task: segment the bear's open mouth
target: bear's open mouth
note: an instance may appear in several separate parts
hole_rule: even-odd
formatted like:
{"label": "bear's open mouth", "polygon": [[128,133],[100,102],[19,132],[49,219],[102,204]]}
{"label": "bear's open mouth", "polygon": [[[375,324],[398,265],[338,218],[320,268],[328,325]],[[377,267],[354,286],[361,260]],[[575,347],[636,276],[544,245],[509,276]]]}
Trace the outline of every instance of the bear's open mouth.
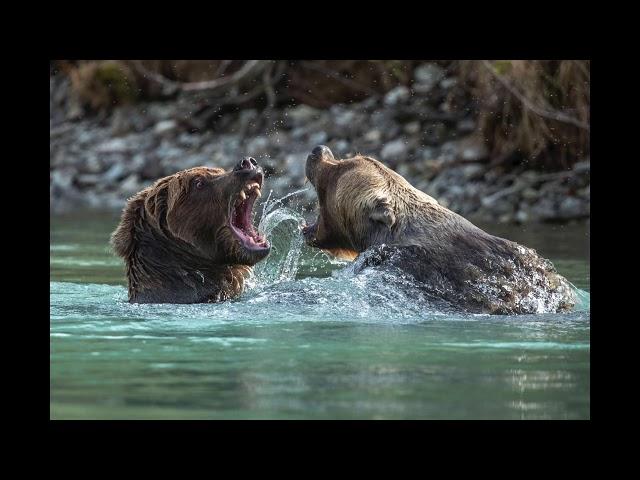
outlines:
{"label": "bear's open mouth", "polygon": [[261,196],[260,185],[260,179],[248,182],[240,191],[232,205],[229,216],[229,222],[231,229],[244,247],[250,250],[264,250],[270,248],[269,243],[264,236],[257,231],[252,223],[253,206],[256,199]]}

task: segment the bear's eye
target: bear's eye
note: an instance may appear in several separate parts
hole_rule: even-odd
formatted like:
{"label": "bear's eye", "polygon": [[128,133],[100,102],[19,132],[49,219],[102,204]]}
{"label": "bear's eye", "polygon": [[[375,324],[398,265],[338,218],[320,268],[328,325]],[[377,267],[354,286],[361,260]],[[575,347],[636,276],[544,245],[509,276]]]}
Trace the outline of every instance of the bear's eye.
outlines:
{"label": "bear's eye", "polygon": [[200,189],[201,189],[204,187],[205,183],[203,179],[202,178],[198,178],[194,180],[194,184],[195,188]]}

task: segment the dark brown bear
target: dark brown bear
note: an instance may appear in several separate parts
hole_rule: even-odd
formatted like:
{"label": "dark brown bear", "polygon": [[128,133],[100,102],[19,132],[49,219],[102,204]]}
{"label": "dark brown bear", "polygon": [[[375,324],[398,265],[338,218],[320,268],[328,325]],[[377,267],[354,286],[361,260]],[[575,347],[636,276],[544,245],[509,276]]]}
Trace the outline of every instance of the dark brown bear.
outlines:
{"label": "dark brown bear", "polygon": [[232,298],[243,292],[245,278],[254,264],[266,257],[271,249],[269,243],[252,225],[252,211],[254,202],[260,195],[264,177],[262,170],[253,158],[246,157],[230,173],[218,168],[196,167],[161,179],[129,199],[123,211],[120,223],[110,239],[116,253],[125,260],[130,302],[143,303],[194,303],[217,302]]}
{"label": "dark brown bear", "polygon": [[319,201],[318,221],[302,230],[308,244],[351,259],[357,256],[356,271],[369,266],[384,265],[412,275],[431,298],[443,300],[451,307],[475,313],[512,314],[568,311],[575,305],[575,293],[569,282],[557,273],[551,262],[541,257],[533,250],[504,239],[488,234],[459,215],[440,205],[435,199],[411,186],[405,179],[373,158],[359,155],[350,159],[336,160],[328,147],[318,145],[307,158],[306,175],[316,189]]}

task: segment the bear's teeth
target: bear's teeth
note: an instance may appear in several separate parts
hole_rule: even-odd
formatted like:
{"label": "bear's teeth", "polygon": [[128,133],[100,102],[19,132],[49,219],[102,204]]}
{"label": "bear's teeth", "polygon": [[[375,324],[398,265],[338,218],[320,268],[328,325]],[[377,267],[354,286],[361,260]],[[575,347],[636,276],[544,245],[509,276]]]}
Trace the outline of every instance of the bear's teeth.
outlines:
{"label": "bear's teeth", "polygon": [[243,190],[241,191],[240,192],[239,196],[242,201],[246,200],[247,197],[244,191]]}

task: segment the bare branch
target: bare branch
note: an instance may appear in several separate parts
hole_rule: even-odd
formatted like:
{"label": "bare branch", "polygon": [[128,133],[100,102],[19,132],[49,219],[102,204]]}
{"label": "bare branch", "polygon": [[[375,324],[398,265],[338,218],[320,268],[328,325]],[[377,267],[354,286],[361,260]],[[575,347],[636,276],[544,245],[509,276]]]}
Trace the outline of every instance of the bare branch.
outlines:
{"label": "bare branch", "polygon": [[528,109],[540,116],[550,119],[574,125],[585,130],[590,131],[590,125],[575,118],[558,111],[552,110],[544,109],[535,105],[512,85],[502,75],[501,76],[487,60],[482,60],[482,65],[489,70],[502,85],[520,101]]}
{"label": "bare branch", "polygon": [[206,81],[185,83],[181,84],[181,90],[186,92],[191,91],[214,90],[227,85],[236,83],[244,77],[248,76],[253,71],[257,73],[267,67],[267,61],[249,60],[239,70],[227,77],[222,77]]}
{"label": "bare branch", "polygon": [[180,89],[180,83],[170,80],[162,75],[156,73],[149,70],[144,66],[140,60],[133,60],[132,63],[135,69],[144,76],[161,85],[169,92],[174,92]]}
{"label": "bare branch", "polygon": [[[249,79],[258,74],[268,66],[268,61],[251,60],[246,62],[240,69],[228,76],[205,81],[195,82],[178,82],[170,80],[163,76],[149,70],[138,60],[134,60],[133,65],[142,74],[171,91],[194,92],[212,90],[224,90],[244,80]],[[223,61],[223,72],[227,68],[230,61]]]}
{"label": "bare branch", "polygon": [[270,108],[274,106],[276,102],[276,97],[272,83],[272,80],[270,76],[273,69],[272,65],[263,72],[263,84],[265,92],[267,99],[267,106]]}
{"label": "bare branch", "polygon": [[221,63],[215,73],[216,78],[217,77],[225,73],[227,69],[227,68],[232,61],[230,60],[222,60]]}

